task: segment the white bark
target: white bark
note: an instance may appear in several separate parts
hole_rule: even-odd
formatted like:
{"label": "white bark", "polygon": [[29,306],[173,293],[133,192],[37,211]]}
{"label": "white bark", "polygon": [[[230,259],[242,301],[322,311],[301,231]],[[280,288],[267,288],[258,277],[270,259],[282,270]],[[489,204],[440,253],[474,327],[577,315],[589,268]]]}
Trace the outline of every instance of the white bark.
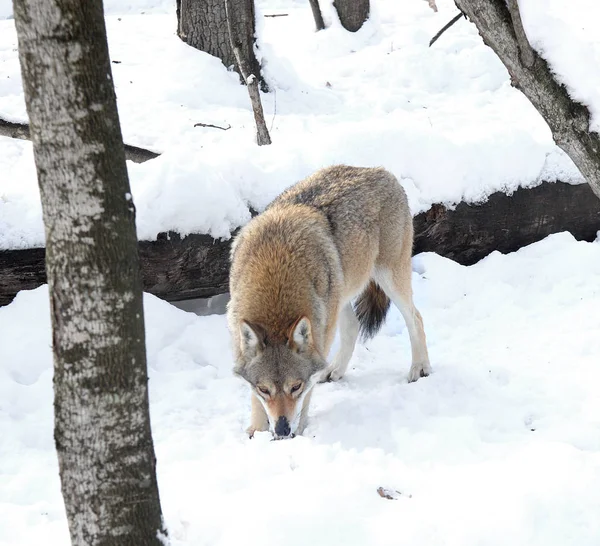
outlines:
{"label": "white bark", "polygon": [[55,407],[55,436],[63,494],[73,545],[120,545],[161,544],[162,520],[155,473],[155,460],[150,429],[142,299],[135,231],[135,212],[130,193],[107,47],[101,0],[15,0],[14,8],[25,93],[42,202],[46,239],[46,266],[50,291],[53,333]]}

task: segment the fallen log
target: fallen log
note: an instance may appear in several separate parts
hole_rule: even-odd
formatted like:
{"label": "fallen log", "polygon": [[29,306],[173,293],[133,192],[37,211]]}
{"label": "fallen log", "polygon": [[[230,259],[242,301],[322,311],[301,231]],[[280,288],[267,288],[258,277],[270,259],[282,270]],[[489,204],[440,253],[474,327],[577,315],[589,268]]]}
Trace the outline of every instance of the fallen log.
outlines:
{"label": "fallen log", "polygon": [[600,228],[600,202],[588,184],[573,185],[558,182],[542,184],[529,189],[521,188],[510,195],[500,192],[493,193],[486,202],[479,204],[460,203],[453,211],[439,205],[433,205],[430,210],[415,217],[415,242],[414,253],[430,251],[452,259],[463,265],[472,265],[495,250],[506,253],[515,251],[522,247],[540,240],[553,233],[568,231],[578,240],[594,241]]}
{"label": "fallen log", "polygon": [[[600,229],[600,202],[587,184],[571,185],[558,182],[545,183],[530,189],[519,189],[510,196],[500,192],[492,194],[486,202],[479,204],[460,203],[453,211],[439,204],[415,217],[415,253],[430,251],[452,259],[464,265],[471,265],[495,250],[507,253],[542,239],[553,232],[568,231],[579,240],[593,241]],[[171,232],[160,234],[156,241],[140,241],[139,246],[144,290],[169,301],[208,297],[228,292],[228,260],[231,241],[216,240],[207,235],[193,234],[183,237]],[[19,290],[35,288],[46,282],[43,247],[0,251],[0,306],[8,304]]]}

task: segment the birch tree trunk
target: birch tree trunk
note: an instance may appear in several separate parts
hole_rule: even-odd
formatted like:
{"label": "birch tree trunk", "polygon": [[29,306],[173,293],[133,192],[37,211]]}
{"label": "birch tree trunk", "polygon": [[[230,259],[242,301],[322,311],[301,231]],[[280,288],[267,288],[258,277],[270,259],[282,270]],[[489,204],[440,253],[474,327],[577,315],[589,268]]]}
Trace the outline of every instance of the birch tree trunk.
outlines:
{"label": "birch tree trunk", "polygon": [[46,235],[46,260],[53,330],[55,437],[63,496],[73,545],[134,546],[162,544],[158,533],[164,533],[155,470],[155,458],[150,427],[142,297],[135,229],[135,210],[131,198],[109,59],[102,0],[14,0],[14,9],[27,110],[29,115]]}
{"label": "birch tree trunk", "polygon": [[496,53],[507,69],[511,77],[511,83],[525,95],[542,116],[549,126],[556,144],[572,159],[596,195],[600,198],[600,135],[589,130],[590,112],[586,106],[573,100],[569,95],[566,87],[557,81],[547,62],[531,48],[522,25],[517,0],[474,0],[455,0],[456,5],[476,26],[485,43]]}
{"label": "birch tree trunk", "polygon": [[[178,22],[178,36],[189,45],[219,58],[226,67],[237,69],[237,62],[231,44],[228,28],[228,23],[224,0],[178,0],[177,8]],[[255,15],[254,0],[236,0],[232,5],[229,15],[233,32],[232,37],[235,43],[239,44],[241,54],[251,74],[260,79],[262,90],[268,91],[261,75],[260,65],[254,52],[255,40]]]}
{"label": "birch tree trunk", "polygon": [[363,24],[368,18],[370,10],[370,4],[369,0],[334,0],[333,4],[338,14],[342,26],[348,31],[355,32],[359,30]]}

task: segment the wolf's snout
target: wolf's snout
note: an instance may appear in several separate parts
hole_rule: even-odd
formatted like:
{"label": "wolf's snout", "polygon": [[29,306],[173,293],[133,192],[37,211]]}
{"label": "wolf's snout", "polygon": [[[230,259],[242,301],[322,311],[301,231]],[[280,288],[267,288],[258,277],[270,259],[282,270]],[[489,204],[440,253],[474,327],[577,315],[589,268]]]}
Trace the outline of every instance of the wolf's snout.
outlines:
{"label": "wolf's snout", "polygon": [[290,426],[288,419],[284,416],[280,416],[277,421],[275,425],[275,434],[279,437],[285,437],[289,436],[291,431]]}

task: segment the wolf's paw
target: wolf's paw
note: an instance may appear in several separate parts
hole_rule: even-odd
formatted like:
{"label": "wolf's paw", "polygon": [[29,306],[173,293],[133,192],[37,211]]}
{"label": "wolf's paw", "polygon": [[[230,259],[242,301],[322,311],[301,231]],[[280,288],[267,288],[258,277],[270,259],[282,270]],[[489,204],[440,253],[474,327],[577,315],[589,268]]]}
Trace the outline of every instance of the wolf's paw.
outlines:
{"label": "wolf's paw", "polygon": [[328,382],[334,382],[339,380],[343,377],[344,373],[341,373],[339,369],[333,369],[328,375]]}
{"label": "wolf's paw", "polygon": [[251,440],[253,438],[256,431],[256,428],[255,428],[251,426],[246,429],[246,433]]}
{"label": "wolf's paw", "polygon": [[427,377],[432,372],[429,362],[420,362],[418,363],[413,363],[410,369],[408,376],[408,383],[417,381],[420,377]]}
{"label": "wolf's paw", "polygon": [[254,436],[256,432],[263,432],[268,430],[268,426],[266,427],[251,425],[246,429],[246,433],[251,440]]}
{"label": "wolf's paw", "polygon": [[340,373],[339,369],[333,366],[332,366],[324,371],[319,382],[320,383],[332,382],[340,380],[343,376],[343,373]]}

